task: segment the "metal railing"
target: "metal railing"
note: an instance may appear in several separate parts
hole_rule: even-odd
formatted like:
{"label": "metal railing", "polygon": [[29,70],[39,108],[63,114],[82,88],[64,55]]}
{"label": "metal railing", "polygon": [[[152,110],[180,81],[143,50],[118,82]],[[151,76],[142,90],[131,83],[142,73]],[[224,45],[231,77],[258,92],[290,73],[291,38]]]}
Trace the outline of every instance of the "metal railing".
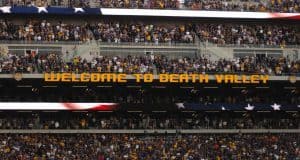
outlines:
{"label": "metal railing", "polygon": [[200,42],[204,45],[208,47],[218,47],[235,48],[243,48],[248,49],[246,48],[252,49],[256,48],[263,49],[292,49],[297,48],[295,49],[300,49],[300,45],[283,45],[285,46],[277,45],[273,45],[259,44],[261,45],[257,44],[217,44],[204,42]]}
{"label": "metal railing", "polygon": [[46,44],[63,45],[79,45],[83,44],[87,45],[92,44],[102,45],[119,46],[174,46],[183,47],[198,46],[199,43],[202,47],[214,47],[241,48],[251,48],[274,49],[300,49],[300,45],[287,45],[283,46],[277,45],[267,45],[261,44],[263,45],[253,44],[239,44],[241,45],[235,44],[216,44],[208,42],[204,42],[202,41],[198,43],[198,42],[185,43],[183,42],[157,42],[159,43],[151,42],[102,42],[94,40],[88,41],[34,41],[14,40],[0,40],[0,44],[43,44],[48,45]]}
{"label": "metal railing", "polygon": [[76,41],[32,41],[16,40],[0,40],[0,44],[26,44],[24,45],[28,44],[33,45],[31,44],[38,45],[42,45],[40,44],[47,45],[76,45],[87,44],[90,42]]}
{"label": "metal railing", "polygon": [[[101,45],[120,46],[172,46],[185,47],[196,46],[199,44],[196,42],[187,43],[181,42],[169,42],[171,43],[165,42],[157,42],[159,43],[151,42],[110,42],[90,41],[38,41],[8,40],[0,40],[0,44],[43,44],[68,45],[77,45],[86,44],[84,45],[93,44]],[[283,46],[279,45],[267,45],[261,44],[263,45],[253,44],[239,44],[241,45],[235,44],[216,44],[212,43],[200,42],[201,46],[209,47],[213,47],[240,48],[247,48],[256,49],[254,48],[263,49],[300,49],[300,45],[287,45]]]}
{"label": "metal railing", "polygon": [[31,129],[33,130],[27,129],[22,130],[18,129],[2,129],[4,130],[0,130],[0,134],[33,134],[31,133],[40,134],[50,134],[48,133],[57,134],[242,134],[240,133],[247,134],[255,134],[272,133],[276,134],[285,133],[298,134],[300,133],[300,129],[177,129],[179,130],[171,129],[144,130],[134,129],[107,129],[109,130],[103,129],[70,129]]}
{"label": "metal railing", "polygon": [[28,44],[32,45],[33,44],[41,44],[48,45],[46,44],[65,45],[79,45],[83,44],[87,45],[92,44],[102,45],[119,46],[124,46],[128,45],[135,46],[182,46],[182,47],[186,46],[190,47],[191,46],[196,46],[196,43],[192,43],[174,42],[168,43],[162,42],[157,43],[151,42],[117,42],[119,43],[113,42],[102,42],[93,40],[93,41],[52,41],[32,41],[14,40],[0,40],[0,44]]}
{"label": "metal railing", "polygon": [[196,46],[196,43],[186,43],[178,42],[179,43],[175,42],[167,43],[162,42],[164,43],[158,42],[160,43],[148,42],[122,42],[118,43],[112,42],[101,42],[97,41],[97,44],[101,46],[102,45],[120,46],[124,46],[128,45],[135,46],[174,46],[185,47]]}

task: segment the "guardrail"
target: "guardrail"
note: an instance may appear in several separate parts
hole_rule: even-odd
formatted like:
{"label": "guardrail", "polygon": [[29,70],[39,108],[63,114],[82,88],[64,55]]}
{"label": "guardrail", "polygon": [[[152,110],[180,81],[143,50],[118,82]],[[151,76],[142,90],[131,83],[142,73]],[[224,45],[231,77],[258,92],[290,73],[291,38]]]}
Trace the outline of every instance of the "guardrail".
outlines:
{"label": "guardrail", "polygon": [[154,42],[102,42],[93,40],[91,41],[26,41],[8,40],[10,41],[4,40],[0,40],[0,44],[20,44],[27,45],[25,44],[32,45],[39,45],[43,44],[48,45],[46,44],[57,45],[99,45],[120,46],[124,46],[128,45],[133,46],[194,46],[198,43],[192,43],[174,42],[169,42],[171,43],[163,42],[156,43]]}
{"label": "guardrail", "polygon": [[128,130],[123,130],[113,129],[109,130],[85,129],[77,129],[79,130],[73,129],[52,129],[48,130],[44,129],[38,130],[39,129],[27,130],[21,130],[7,129],[9,130],[3,129],[5,130],[0,130],[0,134],[259,134],[268,133],[279,134],[283,133],[298,134],[300,133],[300,129],[188,129],[178,130],[172,129],[144,130],[134,130],[136,129]]}
{"label": "guardrail", "polygon": [[45,45],[49,44],[66,45],[73,45],[88,44],[88,42],[78,41],[27,41],[19,40],[21,41],[17,40],[0,40],[0,44],[23,44],[27,45],[25,44],[31,45],[38,44],[36,45],[45,44]]}
{"label": "guardrail", "polygon": [[48,45],[46,44],[57,45],[76,45],[85,44],[88,42],[78,41],[32,41],[16,40],[0,40],[0,44],[18,44],[27,45],[25,44],[32,45],[39,45],[43,44]]}
{"label": "guardrail", "polygon": [[[28,41],[8,40],[0,40],[0,44],[28,44],[32,45],[36,44],[38,45],[43,44],[48,45],[46,44],[59,45],[91,45],[95,44],[98,45],[123,46],[129,45],[134,46],[183,46],[181,47],[190,46],[196,46],[200,43],[194,42],[189,43],[179,42],[169,42],[171,43],[165,42],[161,42],[157,43],[153,42],[102,42],[94,40],[90,41]],[[300,49],[300,45],[286,45],[283,47],[279,45],[266,45],[246,44],[240,44],[242,45],[234,44],[221,44],[207,43],[202,41],[201,43],[200,41],[201,47],[217,47],[238,48],[245,48],[272,49],[294,49],[292,48]]]}
{"label": "guardrail", "polygon": [[246,48],[253,49],[257,48],[258,49],[291,49],[295,48],[300,49],[300,45],[287,45],[283,46],[279,45],[270,45],[260,44],[262,45],[254,44],[239,44],[241,45],[237,44],[216,44],[208,42],[202,42],[204,41],[200,42],[203,46],[210,47],[218,47],[235,48]]}
{"label": "guardrail", "polygon": [[101,46],[102,45],[120,46],[130,45],[135,46],[184,46],[182,47],[187,46],[194,46],[197,44],[195,43],[190,43],[176,42],[172,42],[168,43],[166,42],[160,43],[162,42],[157,43],[151,42],[122,42],[118,43],[112,42],[101,42],[97,41],[97,44]]}

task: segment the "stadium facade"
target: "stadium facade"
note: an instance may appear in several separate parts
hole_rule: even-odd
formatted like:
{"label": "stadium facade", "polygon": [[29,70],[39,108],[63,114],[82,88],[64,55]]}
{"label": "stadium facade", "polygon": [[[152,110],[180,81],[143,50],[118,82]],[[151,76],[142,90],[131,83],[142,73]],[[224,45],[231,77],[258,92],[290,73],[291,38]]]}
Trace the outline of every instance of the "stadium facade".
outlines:
{"label": "stadium facade", "polygon": [[300,58],[299,1],[241,1],[227,2],[155,0],[135,1],[96,0],[80,1],[59,1],[41,0],[11,1],[1,0],[0,5],[0,97],[0,158],[5,159],[94,159],[100,160],[137,159],[182,159],[186,160],[223,159],[300,159]]}

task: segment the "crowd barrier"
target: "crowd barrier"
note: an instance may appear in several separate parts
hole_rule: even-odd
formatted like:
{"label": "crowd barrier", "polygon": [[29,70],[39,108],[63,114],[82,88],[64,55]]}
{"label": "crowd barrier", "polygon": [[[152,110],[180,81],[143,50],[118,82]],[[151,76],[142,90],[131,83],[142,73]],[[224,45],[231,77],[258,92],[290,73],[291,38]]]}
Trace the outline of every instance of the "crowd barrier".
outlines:
{"label": "crowd barrier", "polygon": [[106,130],[88,129],[71,129],[53,129],[49,130],[43,129],[23,130],[11,129],[13,130],[8,129],[8,130],[4,129],[6,130],[0,130],[0,134],[254,134],[271,133],[275,134],[284,133],[293,133],[300,134],[300,129],[185,129],[181,130],[169,129],[145,130],[133,129],[123,130],[125,129],[113,129],[115,130],[110,129]]}

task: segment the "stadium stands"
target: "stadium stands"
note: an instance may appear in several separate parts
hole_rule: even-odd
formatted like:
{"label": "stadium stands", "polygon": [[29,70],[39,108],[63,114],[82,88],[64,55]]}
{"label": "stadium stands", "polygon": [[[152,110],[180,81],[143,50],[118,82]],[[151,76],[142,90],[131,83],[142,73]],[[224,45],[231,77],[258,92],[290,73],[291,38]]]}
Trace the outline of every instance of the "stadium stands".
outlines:
{"label": "stadium stands", "polygon": [[5,20],[0,20],[0,27],[1,31],[0,40],[14,40],[31,42],[32,41],[36,42],[75,41],[80,41],[84,42],[94,40],[101,42],[121,43],[123,42],[146,43],[153,43],[157,44],[162,43],[172,44],[177,43],[195,43],[195,37],[199,38],[200,41],[206,41],[222,45],[226,44],[245,45],[243,44],[255,45],[274,46],[299,45],[300,41],[299,32],[299,27],[296,25],[285,25],[285,26],[269,24],[261,24],[263,25],[247,23],[220,24],[204,22],[183,24],[152,24],[132,22],[133,23],[112,22],[108,23],[104,22],[96,22],[80,24],[66,23],[62,21],[55,23],[44,20],[40,21],[32,19],[21,25]]}
{"label": "stadium stands", "polygon": [[25,73],[63,72],[73,72],[77,73],[88,72],[115,73],[126,73],[130,74],[139,73],[215,73],[239,73],[254,74],[256,73],[272,75],[279,75],[300,74],[300,62],[291,60],[284,57],[275,58],[271,57],[250,57],[236,58],[231,60],[229,59],[221,59],[217,61],[211,60],[203,56],[194,58],[186,57],[173,59],[162,55],[146,55],[121,57],[115,56],[111,57],[94,55],[91,61],[84,59],[79,56],[76,56],[69,61],[64,61],[61,55],[53,54],[44,55],[28,54],[22,56],[18,56],[13,54],[10,54],[0,59],[0,73],[14,73],[18,72]]}
{"label": "stadium stands", "polygon": [[166,43],[171,43],[178,42],[192,43],[194,40],[194,36],[195,36],[191,27],[187,25],[160,25],[137,23],[128,24],[124,23],[114,22],[116,23],[111,22],[109,23],[97,22],[89,24],[68,24],[63,22],[51,23],[45,20],[41,21],[34,20],[30,20],[22,25],[17,25],[12,22],[3,19],[0,23],[1,33],[0,40],[9,40],[30,41],[34,41],[38,42],[43,41],[81,41],[85,42],[94,39],[103,42],[112,42],[116,43],[125,42],[134,42],[136,43],[141,42]]}
{"label": "stadium stands", "polygon": [[[243,109],[249,104],[263,106],[262,110],[274,110],[269,106],[275,103],[282,105],[294,105],[296,110],[300,103],[299,95],[300,91],[292,87],[283,90],[284,86],[273,87],[265,86],[265,89],[253,88],[255,89],[248,89],[227,87],[214,89],[204,88],[200,85],[195,85],[195,87],[184,88],[180,88],[182,85],[175,88],[172,86],[167,86],[161,89],[152,88],[152,86],[148,87],[140,87],[135,84],[132,84],[133,88],[125,86],[117,86],[105,85],[102,87],[97,84],[94,86],[79,87],[71,85],[65,84],[60,85],[56,84],[51,88],[36,80],[35,83],[16,86],[13,86],[12,82],[1,83],[6,87],[2,87],[2,92],[0,95],[1,102],[11,102],[15,101],[20,102],[79,102],[83,103],[90,102],[106,102],[126,104],[129,108],[132,106],[140,106],[138,107],[133,107],[133,110],[143,110],[159,108],[159,110],[171,110],[175,108],[167,108],[170,106],[174,106],[174,103],[192,103],[196,105],[189,110],[192,110],[203,107],[207,110],[211,107],[215,108],[211,110],[220,110],[222,105],[230,109],[231,107],[238,106]],[[198,103],[200,107],[196,107]]]}
{"label": "stadium stands", "polygon": [[[7,160],[152,160],[253,160],[300,160],[300,92],[299,88],[300,68],[300,28],[299,24],[300,0],[0,0],[0,159]],[[137,82],[136,74],[153,76],[147,83],[144,77]],[[122,83],[109,76],[122,75]],[[182,81],[178,80],[181,75],[188,77]],[[199,76],[191,83],[192,75]],[[169,76],[162,81],[160,75]],[[202,76],[206,76],[208,80],[200,80]],[[55,79],[50,76],[65,77]]]}
{"label": "stadium stands", "polygon": [[142,129],[193,129],[197,130],[206,129],[299,129],[300,127],[299,114],[294,112],[290,113],[279,112],[271,115],[269,113],[243,112],[245,113],[223,112],[208,113],[202,112],[190,112],[184,113],[184,112],[148,113],[138,112],[136,113],[122,112],[102,113],[92,112],[83,113],[65,112],[53,112],[35,112],[23,113],[9,112],[5,114],[1,113],[0,125],[0,129],[44,129],[48,130],[55,129],[69,129],[73,130],[80,129],[127,129],[131,130]]}
{"label": "stadium stands", "polygon": [[236,58],[232,60],[221,59],[218,61],[212,61],[208,59],[200,57],[201,58],[185,58],[169,59],[164,57],[160,57],[155,60],[156,68],[158,68],[159,73],[253,73],[282,75],[284,73],[299,73],[299,68],[298,70],[299,62],[286,62],[286,58],[280,58],[276,59],[271,57],[257,58],[259,57],[250,57]]}
{"label": "stadium stands", "polygon": [[97,134],[11,134],[2,134],[0,137],[1,143],[2,141],[0,156],[5,159],[37,159],[41,158],[48,159],[95,159],[99,160],[110,159],[122,160],[145,159],[169,159],[171,160],[180,159],[192,160],[217,159],[298,159],[300,155],[299,134],[229,134],[191,135],[169,136],[159,135],[155,136],[122,134],[106,134],[101,135]]}
{"label": "stadium stands", "polygon": [[221,44],[237,44],[235,45],[250,44],[260,45],[273,46],[280,45],[284,46],[288,44],[294,45],[299,43],[299,38],[298,31],[293,29],[295,27],[289,25],[279,26],[274,25],[270,26],[269,25],[251,24],[199,24],[196,28],[196,32],[199,36],[201,40],[205,40],[209,41],[213,43]]}

